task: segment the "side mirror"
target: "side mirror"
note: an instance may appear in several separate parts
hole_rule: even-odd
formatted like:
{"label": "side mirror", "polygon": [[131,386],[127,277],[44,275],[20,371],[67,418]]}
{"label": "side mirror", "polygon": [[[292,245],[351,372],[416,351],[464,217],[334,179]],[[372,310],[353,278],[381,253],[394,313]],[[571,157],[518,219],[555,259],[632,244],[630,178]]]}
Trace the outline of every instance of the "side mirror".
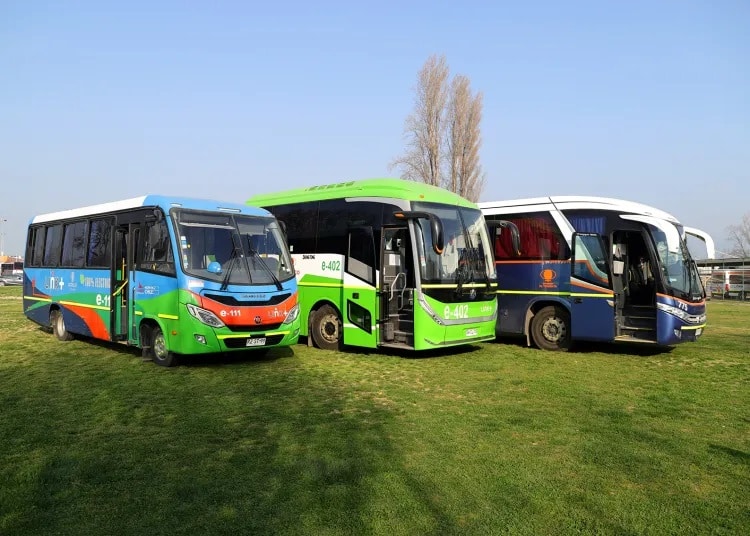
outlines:
{"label": "side mirror", "polygon": [[429,220],[430,224],[432,239],[432,247],[436,254],[441,255],[444,250],[444,235],[442,223],[439,217],[432,213],[424,211],[398,211],[394,213],[394,217],[401,219],[425,219]]}
{"label": "side mirror", "polygon": [[521,255],[520,246],[520,235],[517,226],[512,222],[504,220],[493,220],[487,222],[488,229],[493,240],[500,236],[503,230],[507,229],[511,236],[511,244],[513,249],[513,253],[516,257]]}
{"label": "side mirror", "polygon": [[287,236],[287,227],[284,221],[280,220],[277,220],[280,228],[285,237]]}

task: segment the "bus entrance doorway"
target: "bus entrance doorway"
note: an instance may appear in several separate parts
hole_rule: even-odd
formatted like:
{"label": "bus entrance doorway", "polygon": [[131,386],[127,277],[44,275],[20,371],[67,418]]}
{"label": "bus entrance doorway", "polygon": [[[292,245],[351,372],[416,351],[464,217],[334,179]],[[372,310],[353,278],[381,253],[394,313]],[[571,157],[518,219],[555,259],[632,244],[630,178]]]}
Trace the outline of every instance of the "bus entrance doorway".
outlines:
{"label": "bus entrance doorway", "polygon": [[385,346],[414,349],[414,297],[415,283],[413,265],[413,256],[408,226],[384,227],[381,240],[381,327],[380,331],[381,343]]}
{"label": "bus entrance doorway", "polygon": [[652,271],[656,265],[651,255],[641,232],[632,231],[615,231],[612,235],[612,244],[613,288],[616,298],[616,338],[620,340],[631,340],[641,342],[657,342],[656,296],[655,279]]}

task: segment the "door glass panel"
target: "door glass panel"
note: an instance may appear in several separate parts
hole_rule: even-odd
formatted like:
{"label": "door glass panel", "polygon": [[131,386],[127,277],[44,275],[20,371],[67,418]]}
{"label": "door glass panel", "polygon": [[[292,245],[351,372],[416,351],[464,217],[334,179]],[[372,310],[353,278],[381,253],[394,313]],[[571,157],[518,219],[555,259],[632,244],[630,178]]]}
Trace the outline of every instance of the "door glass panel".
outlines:
{"label": "door glass panel", "polygon": [[347,312],[350,322],[370,334],[372,330],[372,317],[369,311],[351,300],[347,300]]}
{"label": "door glass panel", "polygon": [[573,237],[574,248],[572,260],[572,272],[573,276],[596,285],[611,288],[606,250],[600,235],[592,234],[575,233]]}

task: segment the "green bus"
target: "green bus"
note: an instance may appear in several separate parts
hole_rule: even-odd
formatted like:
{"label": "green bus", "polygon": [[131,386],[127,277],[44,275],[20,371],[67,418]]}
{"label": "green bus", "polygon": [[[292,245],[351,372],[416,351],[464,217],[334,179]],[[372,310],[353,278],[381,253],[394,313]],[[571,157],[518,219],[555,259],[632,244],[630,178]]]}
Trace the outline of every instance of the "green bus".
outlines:
{"label": "green bus", "polygon": [[492,245],[483,215],[476,205],[449,191],[429,185],[397,179],[370,179],[315,186],[250,197],[247,204],[268,209],[284,225],[297,276],[301,319],[300,334],[307,337],[308,344],[325,349],[337,349],[344,345],[372,348],[383,347],[416,350],[440,348],[495,339],[497,284]]}

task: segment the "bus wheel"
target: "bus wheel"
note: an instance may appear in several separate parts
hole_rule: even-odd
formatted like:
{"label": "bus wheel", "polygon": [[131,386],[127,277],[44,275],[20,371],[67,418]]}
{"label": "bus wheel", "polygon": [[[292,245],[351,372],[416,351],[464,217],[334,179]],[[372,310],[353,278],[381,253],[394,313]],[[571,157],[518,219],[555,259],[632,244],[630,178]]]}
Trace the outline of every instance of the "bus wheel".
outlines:
{"label": "bus wheel", "polygon": [[341,333],[342,326],[340,318],[334,308],[329,305],[325,305],[316,311],[313,316],[311,329],[313,339],[317,347],[328,350],[337,350],[341,347],[342,331]]}
{"label": "bus wheel", "polygon": [[176,355],[168,350],[165,337],[159,326],[153,327],[151,343],[151,355],[153,362],[160,366],[169,367],[177,364]]}
{"label": "bus wheel", "polygon": [[538,311],[534,316],[531,323],[531,332],[534,342],[540,349],[556,351],[565,351],[569,349],[571,341],[570,326],[570,318],[568,313],[563,308],[554,306],[547,306]]}
{"label": "bus wheel", "polygon": [[55,310],[50,313],[50,323],[52,327],[53,332],[57,339],[61,341],[69,341],[73,339],[73,335],[66,329],[64,320],[62,312],[58,310]]}

